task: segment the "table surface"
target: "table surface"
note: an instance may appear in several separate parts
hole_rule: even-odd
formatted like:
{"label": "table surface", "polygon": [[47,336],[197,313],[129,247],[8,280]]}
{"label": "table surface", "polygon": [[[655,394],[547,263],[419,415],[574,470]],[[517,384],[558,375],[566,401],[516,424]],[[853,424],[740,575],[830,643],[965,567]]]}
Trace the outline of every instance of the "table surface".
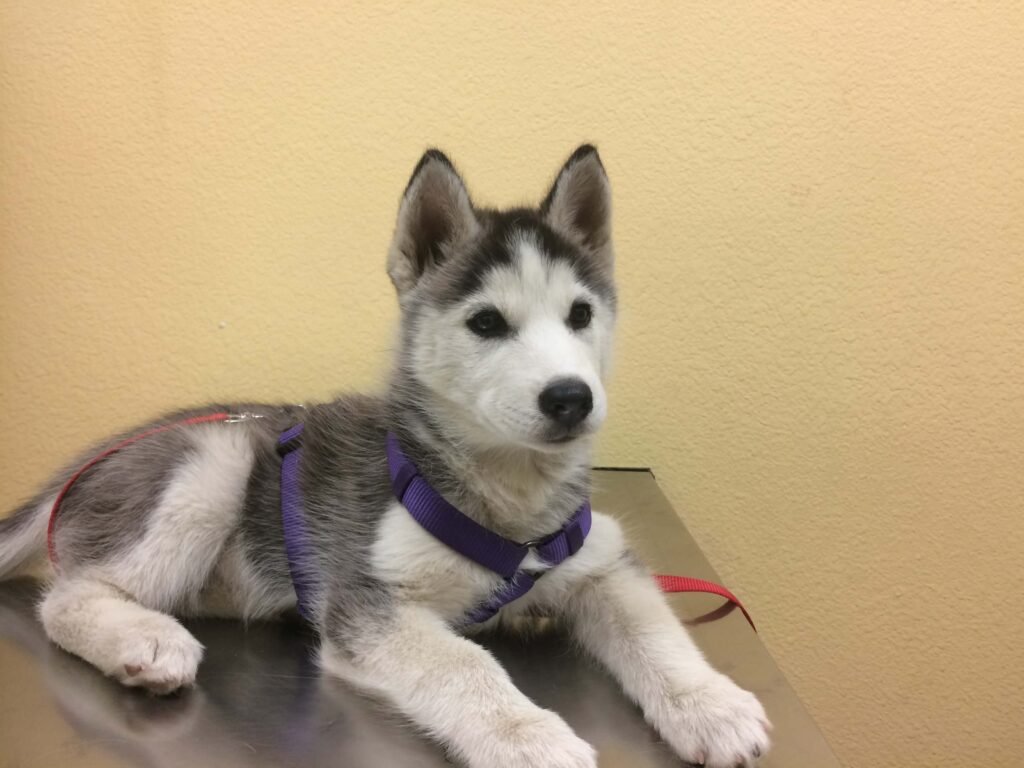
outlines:
{"label": "table surface", "polygon": [[[294,622],[243,623],[218,620],[188,621],[188,625],[207,649],[196,688],[182,695],[162,699],[124,688],[48,642],[33,612],[39,586],[28,579],[0,584],[0,768],[52,768],[56,766],[187,766],[406,767],[449,766],[440,747],[420,737],[382,705],[319,675],[312,661],[313,638]],[[560,713],[580,736],[598,748],[601,768],[677,768],[680,764],[605,672],[575,653],[562,635],[550,632],[528,640],[494,635],[481,640],[504,664],[519,687],[537,703]],[[721,599],[704,595],[674,595],[669,599],[713,664],[759,696],[774,724],[773,749],[759,764],[763,767],[838,768],[839,763],[785,678],[739,611],[722,609]],[[658,488],[653,476],[647,471],[596,470],[594,506],[620,518],[636,550],[654,570],[717,580],[715,573]]]}

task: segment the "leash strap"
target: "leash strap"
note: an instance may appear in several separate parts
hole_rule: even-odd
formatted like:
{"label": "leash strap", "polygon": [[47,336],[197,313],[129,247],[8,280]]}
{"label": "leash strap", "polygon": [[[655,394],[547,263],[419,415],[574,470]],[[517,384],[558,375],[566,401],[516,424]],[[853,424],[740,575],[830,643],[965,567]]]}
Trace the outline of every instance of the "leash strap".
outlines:
{"label": "leash strap", "polygon": [[94,466],[115,453],[145,438],[180,427],[212,422],[227,422],[243,420],[244,414],[235,415],[224,412],[218,412],[188,418],[154,427],[125,439],[95,455],[74,473],[62,486],[52,505],[47,526],[47,551],[50,562],[56,568],[58,564],[55,535],[59,511],[65,498],[82,475]]}
{"label": "leash strap", "polygon": [[311,602],[315,581],[308,564],[312,562],[312,549],[303,518],[304,501],[301,488],[299,467],[302,455],[302,437],[304,425],[300,422],[282,433],[277,441],[277,452],[281,456],[280,491],[283,536],[288,565],[296,595],[298,611],[303,618],[311,622],[313,615]]}
{"label": "leash strap", "polygon": [[717,595],[722,597],[739,608],[755,633],[758,631],[750,615],[740,600],[729,590],[724,586],[705,580],[689,577],[657,574],[655,579],[663,593],[678,593],[697,592]]}

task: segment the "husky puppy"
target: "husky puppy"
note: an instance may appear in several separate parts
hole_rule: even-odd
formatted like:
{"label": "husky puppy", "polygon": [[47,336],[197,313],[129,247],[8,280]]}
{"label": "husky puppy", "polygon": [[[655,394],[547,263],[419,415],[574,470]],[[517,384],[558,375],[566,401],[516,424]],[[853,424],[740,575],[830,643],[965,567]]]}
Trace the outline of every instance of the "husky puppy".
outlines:
{"label": "husky puppy", "polygon": [[[51,641],[125,684],[165,693],[193,684],[204,649],[175,617],[199,616],[270,617],[296,608],[296,598],[282,525],[278,434],[298,423],[305,425],[299,480],[309,556],[301,568],[312,584],[307,615],[321,636],[320,663],[326,672],[384,697],[470,768],[595,768],[597,755],[557,714],[539,707],[521,693],[492,656],[460,631],[466,615],[502,587],[502,577],[452,550],[420,525],[393,494],[384,447],[389,431],[429,485],[465,516],[514,542],[532,542],[560,528],[588,499],[592,439],[608,411],[605,390],[616,310],[609,182],[596,149],[583,145],[569,157],[540,206],[500,211],[476,207],[451,162],[440,151],[428,151],[416,167],[401,200],[387,267],[402,309],[399,350],[388,390],[383,397],[349,396],[317,406],[221,405],[169,415],[155,424],[226,410],[255,416],[238,422],[179,425],[117,451],[81,476],[63,502],[54,535],[57,567],[38,614]],[[535,587],[483,624],[508,627],[539,614],[556,616],[640,706],[649,722],[685,761],[712,766],[749,765],[768,748],[766,715],[756,698],[710,667],[668,606],[650,575],[631,555],[617,522],[595,511],[590,534],[578,552],[554,567],[532,551],[521,566],[538,578]],[[37,497],[0,523],[0,577],[43,552],[49,513],[58,491],[80,462],[59,474]]]}

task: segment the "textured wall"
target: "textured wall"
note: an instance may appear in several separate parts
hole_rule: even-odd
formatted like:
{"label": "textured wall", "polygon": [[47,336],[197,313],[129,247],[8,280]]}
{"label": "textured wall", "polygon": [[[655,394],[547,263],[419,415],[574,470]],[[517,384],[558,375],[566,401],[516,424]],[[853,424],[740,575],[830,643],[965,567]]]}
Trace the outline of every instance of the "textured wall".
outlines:
{"label": "textured wall", "polygon": [[382,265],[398,195],[422,147],[431,142],[451,151],[484,203],[536,200],[566,153],[581,139],[599,143],[614,183],[623,311],[611,420],[599,457],[602,464],[650,465],[724,577],[749,600],[765,638],[843,759],[849,766],[1018,765],[1021,753],[1024,512],[1024,12],[1020,3],[648,3],[635,8],[538,4],[530,11],[409,4],[400,12],[370,4],[251,2],[0,2],[0,383],[6,438],[0,442],[0,507],[11,505],[84,441],[170,406],[217,397],[312,399],[379,384],[388,361],[395,308]]}

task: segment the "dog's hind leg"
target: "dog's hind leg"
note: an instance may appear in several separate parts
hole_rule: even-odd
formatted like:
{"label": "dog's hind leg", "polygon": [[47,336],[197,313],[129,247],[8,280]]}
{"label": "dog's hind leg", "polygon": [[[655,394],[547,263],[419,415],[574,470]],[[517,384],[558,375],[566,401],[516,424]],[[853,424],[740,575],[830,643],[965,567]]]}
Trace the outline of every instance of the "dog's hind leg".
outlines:
{"label": "dog's hind leg", "polygon": [[44,598],[39,611],[48,636],[59,646],[91,663],[106,674],[129,686],[141,686],[158,693],[167,693],[193,684],[204,648],[179,622],[169,615],[146,608],[117,588],[86,576],[59,580]]}
{"label": "dog's hind leg", "polygon": [[154,508],[136,510],[146,516],[143,535],[127,546],[107,552],[98,561],[76,556],[73,545],[61,561],[57,581],[40,606],[40,616],[51,640],[128,686],[141,686],[163,694],[193,683],[203,648],[170,613],[192,613],[200,600],[200,595],[238,523],[254,452],[244,433],[210,428],[195,432],[194,449],[175,467]]}

